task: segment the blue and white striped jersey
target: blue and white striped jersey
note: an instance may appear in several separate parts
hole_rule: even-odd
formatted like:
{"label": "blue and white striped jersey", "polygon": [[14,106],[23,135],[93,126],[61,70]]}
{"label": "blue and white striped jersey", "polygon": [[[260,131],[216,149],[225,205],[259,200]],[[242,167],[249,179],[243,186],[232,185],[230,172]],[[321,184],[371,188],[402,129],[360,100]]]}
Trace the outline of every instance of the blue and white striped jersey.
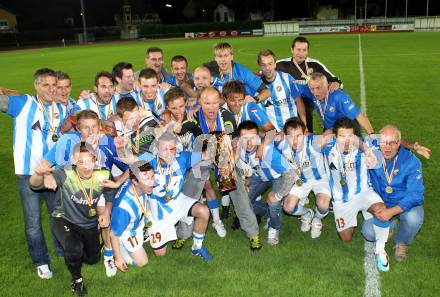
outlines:
{"label": "blue and white striped jersey", "polygon": [[[361,193],[372,188],[369,181],[368,170],[365,159],[365,155],[360,149],[354,148],[350,153],[340,153],[337,147],[336,139],[333,139],[327,146],[323,148],[326,169],[328,173],[329,180],[333,201],[340,203],[345,203],[351,200],[354,195]],[[341,184],[341,180],[346,180],[346,184]],[[345,178],[342,176],[345,170]]]}
{"label": "blue and white striped jersey", "polygon": [[156,97],[154,100],[150,100],[146,101],[142,99],[141,93],[140,89],[136,90],[134,99],[135,99],[138,105],[139,106],[147,110],[149,110],[157,117],[158,117],[165,111],[166,107],[164,96],[166,92],[163,91],[158,88],[156,93]]}
{"label": "blue and white striped jersey", "polygon": [[[119,237],[124,233],[129,233],[131,237],[136,235],[136,230],[145,226],[146,219],[142,210],[132,190],[131,186],[132,184],[130,179],[123,185],[122,185],[115,197],[111,214],[111,221],[110,228],[115,235]],[[143,208],[148,208],[148,195],[138,193],[138,196]]]}
{"label": "blue and white striped jersey", "polygon": [[265,106],[270,119],[278,132],[282,130],[287,119],[298,116],[295,100],[301,95],[298,86],[294,83],[294,79],[290,74],[277,71],[273,82],[268,82],[265,78],[264,81],[271,92],[271,97],[262,102],[262,105]]}
{"label": "blue and white striped jersey", "polygon": [[13,118],[13,145],[15,173],[19,175],[32,175],[34,172],[34,168],[38,163],[54,144],[52,139],[53,132],[59,134],[61,125],[68,114],[66,106],[60,103],[45,104],[46,114],[35,96],[25,95],[19,96],[9,96],[9,105],[6,113]]}
{"label": "blue and white striped jersey", "polygon": [[240,152],[240,157],[237,166],[244,171],[246,176],[250,176],[255,175],[259,177],[264,181],[271,181],[278,178],[288,169],[292,168],[289,162],[285,159],[280,151],[274,147],[273,143],[265,147],[262,160],[256,159],[256,150],[252,152],[248,152],[244,150]]}
{"label": "blue and white striped jersey", "polygon": [[153,166],[155,175],[155,183],[153,188],[153,192],[150,196],[149,204],[152,217],[157,218],[157,220],[162,220],[164,212],[171,213],[173,210],[165,196],[169,195],[172,200],[176,199],[182,190],[184,183],[185,183],[186,173],[192,166],[198,163],[202,160],[202,154],[193,152],[179,152],[176,156],[171,165],[158,164],[158,159],[159,158],[147,153],[142,155],[139,158],[147,161]]}
{"label": "blue and white striped jersey", "polygon": [[[269,122],[269,118],[267,113],[265,109],[260,105],[255,102],[248,102],[250,103],[246,103],[242,106],[239,114],[233,114],[236,122],[237,127],[241,122],[246,121],[252,121],[256,123],[260,127],[264,125]],[[228,107],[227,103],[226,103],[222,107],[226,109],[233,113]]]}
{"label": "blue and white striped jersey", "polygon": [[301,148],[297,151],[293,151],[287,140],[285,139],[277,144],[277,148],[282,151],[283,156],[291,163],[296,172],[301,168],[301,178],[304,183],[313,183],[317,181],[326,181],[328,177],[325,169],[324,162],[324,157],[320,149],[314,146],[314,138],[317,136],[309,134],[304,136],[304,140]]}
{"label": "blue and white striped jersey", "polygon": [[[54,168],[60,167],[66,165],[71,165],[71,153],[76,144],[81,143],[81,138],[80,133],[76,132],[63,134],[53,147],[44,155],[44,159],[54,166]],[[99,168],[104,167],[109,170],[111,169],[114,163],[119,168],[124,171],[128,169],[128,166],[119,160],[113,138],[107,135],[102,135],[98,142],[98,146],[95,152],[94,152],[97,159],[97,164]]]}
{"label": "blue and white striped jersey", "polygon": [[87,98],[78,100],[73,110],[73,112],[75,112],[79,110],[91,110],[97,113],[100,119],[107,120],[111,115],[116,114],[116,105],[117,101],[115,96],[113,96],[111,102],[108,104],[102,104],[97,102],[95,94],[91,94],[91,98]]}

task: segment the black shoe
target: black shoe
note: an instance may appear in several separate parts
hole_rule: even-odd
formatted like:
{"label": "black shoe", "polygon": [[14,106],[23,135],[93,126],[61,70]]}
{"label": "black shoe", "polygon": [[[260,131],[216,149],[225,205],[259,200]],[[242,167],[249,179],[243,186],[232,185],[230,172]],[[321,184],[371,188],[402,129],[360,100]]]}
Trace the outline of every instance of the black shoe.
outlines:
{"label": "black shoe", "polygon": [[73,280],[71,284],[71,288],[73,293],[78,296],[83,296],[87,295],[87,290],[85,286],[82,278],[78,278],[80,279]]}
{"label": "black shoe", "polygon": [[230,214],[230,206],[222,206],[222,210],[220,216],[221,219],[223,220],[229,218]]}
{"label": "black shoe", "polygon": [[240,222],[237,216],[235,216],[231,226],[232,230],[237,230],[241,228]]}

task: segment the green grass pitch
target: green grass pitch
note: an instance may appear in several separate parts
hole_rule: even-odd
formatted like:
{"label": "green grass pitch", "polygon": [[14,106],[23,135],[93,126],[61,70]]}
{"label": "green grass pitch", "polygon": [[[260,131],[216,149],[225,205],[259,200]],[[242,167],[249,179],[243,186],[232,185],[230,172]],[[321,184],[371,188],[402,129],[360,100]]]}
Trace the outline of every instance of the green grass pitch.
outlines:
{"label": "green grass pitch", "polygon": [[[113,278],[107,278],[102,264],[83,267],[83,274],[90,296],[329,296],[363,296],[365,283],[364,264],[364,241],[357,229],[352,243],[343,245],[337,238],[332,213],[324,221],[324,230],[321,238],[314,240],[299,231],[299,220],[285,216],[279,246],[273,247],[265,244],[260,252],[254,254],[249,251],[247,238],[242,232],[230,230],[231,219],[227,220],[228,236],[221,240],[210,227],[205,243],[215,258],[211,264],[190,255],[190,244],[180,251],[169,250],[165,258],[150,257],[150,263],[143,269],[130,268],[127,273],[119,273]],[[410,248],[409,260],[398,264],[393,258],[392,244],[388,243],[387,250],[391,257],[391,272],[380,274],[382,296],[440,296],[440,232],[438,211],[440,192],[436,186],[440,176],[439,160],[440,146],[437,130],[440,126],[438,115],[440,111],[440,33],[401,33],[397,34],[361,34],[366,87],[368,115],[376,130],[388,123],[397,124],[401,129],[405,139],[418,141],[431,148],[433,156],[429,161],[423,160],[425,187],[425,222],[415,242]],[[101,70],[110,70],[115,63],[125,61],[133,63],[136,69],[143,67],[145,50],[151,45],[164,48],[166,65],[173,55],[182,54],[188,58],[191,69],[212,58],[212,46],[217,40],[174,40],[103,44],[59,48],[50,48],[0,53],[0,86],[33,93],[32,75],[37,68],[49,67],[69,73],[73,82],[73,95],[77,96],[80,90],[92,88],[94,75]],[[0,225],[0,296],[70,296],[70,277],[62,259],[55,256],[50,240],[47,210],[42,206],[46,238],[50,248],[54,278],[48,281],[38,279],[27,252],[23,230],[23,219],[13,166],[12,145],[12,121],[8,116],[0,115],[0,162],[3,168],[0,172],[1,190]],[[311,44],[310,56],[318,59],[343,80],[345,90],[359,103],[359,76],[358,35],[328,35],[324,36],[310,36]],[[256,56],[259,50],[270,48],[281,58],[289,56],[292,36],[282,37],[239,38],[227,40],[233,45],[235,60],[257,71]],[[262,241],[266,242],[267,232],[261,227]],[[151,255],[149,246],[146,251]]]}

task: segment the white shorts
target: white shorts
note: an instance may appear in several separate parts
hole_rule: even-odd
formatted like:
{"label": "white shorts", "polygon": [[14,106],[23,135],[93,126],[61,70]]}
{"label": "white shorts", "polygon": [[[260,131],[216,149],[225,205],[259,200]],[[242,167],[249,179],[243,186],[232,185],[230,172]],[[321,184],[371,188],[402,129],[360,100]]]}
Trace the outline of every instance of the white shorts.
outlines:
{"label": "white shorts", "polygon": [[371,190],[367,190],[352,197],[348,202],[344,203],[338,202],[333,204],[334,215],[336,227],[338,232],[340,232],[346,229],[357,226],[357,215],[361,210],[365,219],[372,217],[367,211],[373,204],[383,202],[381,198],[375,191]]}
{"label": "white shorts", "polygon": [[120,245],[121,249],[125,249],[128,253],[132,253],[143,247],[144,237],[143,231],[144,225],[145,224],[140,224],[136,230],[136,235],[132,236],[131,232],[123,232],[121,236],[120,237]]}
{"label": "white shorts", "polygon": [[188,212],[194,204],[198,202],[198,201],[185,195],[181,192],[178,197],[168,202],[166,205],[173,209],[169,214],[164,210],[162,219],[160,220],[149,213],[149,220],[151,220],[152,224],[148,229],[148,233],[150,237],[150,244],[153,249],[157,249],[160,248],[170,241],[177,239],[177,236],[175,226],[180,220],[184,220],[188,223],[192,223],[192,217],[188,217]]}
{"label": "white shorts", "polygon": [[316,181],[304,183],[300,186],[294,185],[291,190],[289,194],[293,195],[299,198],[300,199],[299,203],[303,206],[306,202],[308,196],[312,190],[315,195],[320,194],[325,194],[329,197],[331,197],[331,192],[328,180],[326,179],[324,180]]}

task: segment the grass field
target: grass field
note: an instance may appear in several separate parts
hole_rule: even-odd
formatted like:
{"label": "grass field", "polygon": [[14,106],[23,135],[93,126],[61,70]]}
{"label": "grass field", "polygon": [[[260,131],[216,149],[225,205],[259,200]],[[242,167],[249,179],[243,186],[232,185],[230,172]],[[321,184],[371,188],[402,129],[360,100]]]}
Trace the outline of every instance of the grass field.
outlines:
{"label": "grass field", "polygon": [[[247,238],[239,231],[228,230],[227,238],[221,239],[209,228],[206,244],[216,259],[209,264],[190,255],[190,244],[181,251],[171,251],[163,258],[150,257],[150,264],[142,269],[131,269],[126,273],[119,273],[112,279],[107,278],[102,264],[84,267],[83,274],[90,296],[317,296],[321,297],[334,296],[348,297],[364,295],[365,278],[364,269],[364,241],[357,229],[352,244],[342,244],[337,237],[332,214],[324,220],[324,231],[320,239],[314,240],[299,231],[299,221],[285,216],[279,246],[273,247],[266,244],[259,253],[254,254],[249,251]],[[440,144],[437,131],[440,126],[438,115],[440,111],[440,33],[401,33],[397,34],[369,34],[361,35],[366,88],[368,115],[376,130],[389,122],[401,127],[404,138],[418,141],[431,148],[433,156],[429,161],[423,160],[425,187],[425,222],[420,233],[411,247],[409,259],[403,263],[398,263],[391,257],[391,272],[380,274],[382,296],[428,297],[440,295],[440,228],[438,215],[440,191],[435,185],[440,177]],[[39,67],[49,67],[69,73],[73,81],[73,95],[76,96],[81,89],[91,89],[94,75],[101,70],[109,70],[116,62],[125,61],[133,63],[136,69],[142,68],[145,49],[150,46],[162,46],[167,62],[174,54],[183,54],[189,59],[191,69],[212,58],[211,48],[215,40],[157,41],[40,49],[0,53],[0,85],[33,93],[32,74]],[[0,151],[2,205],[0,209],[1,232],[0,237],[0,296],[69,296],[70,277],[62,258],[55,257],[49,236],[47,211],[43,208],[44,225],[51,253],[54,278],[45,282],[38,278],[28,255],[23,230],[23,219],[13,166],[12,149],[12,120],[4,115],[0,115],[1,136]],[[359,103],[359,75],[358,35],[309,36],[312,44],[310,56],[317,58],[342,79],[346,91]],[[256,55],[260,49],[270,48],[281,57],[289,56],[292,37],[229,39],[234,48],[236,61],[256,70]],[[266,231],[260,228],[264,244],[267,237]],[[393,255],[391,241],[387,246],[388,254]]]}

